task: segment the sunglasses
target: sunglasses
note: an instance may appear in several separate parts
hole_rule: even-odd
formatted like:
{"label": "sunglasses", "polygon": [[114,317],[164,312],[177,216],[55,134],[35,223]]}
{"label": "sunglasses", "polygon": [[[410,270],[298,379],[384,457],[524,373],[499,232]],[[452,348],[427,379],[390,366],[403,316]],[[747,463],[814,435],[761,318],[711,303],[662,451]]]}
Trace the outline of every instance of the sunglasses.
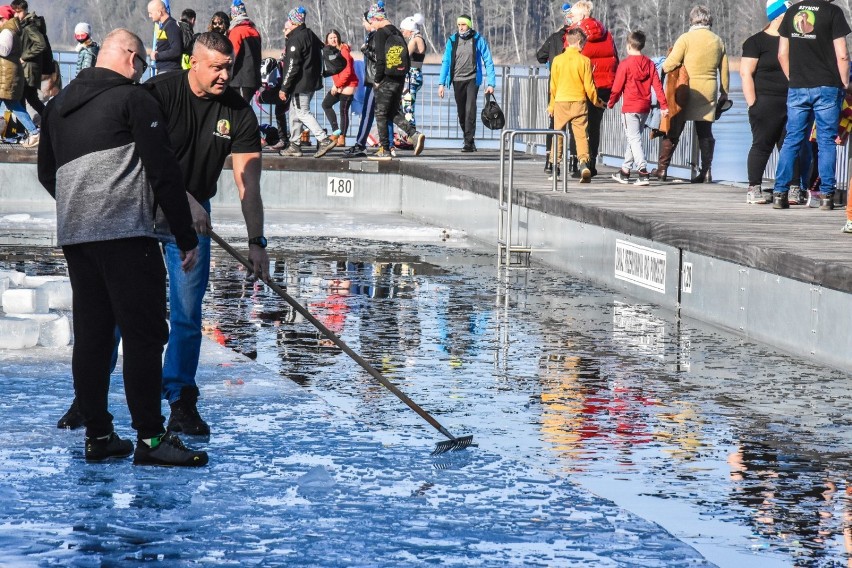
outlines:
{"label": "sunglasses", "polygon": [[148,68],[148,64],[146,60],[140,56],[137,52],[129,49],[126,49],[126,51],[133,54],[134,58],[138,60],[141,63],[142,67],[142,72],[145,73],[145,72]]}

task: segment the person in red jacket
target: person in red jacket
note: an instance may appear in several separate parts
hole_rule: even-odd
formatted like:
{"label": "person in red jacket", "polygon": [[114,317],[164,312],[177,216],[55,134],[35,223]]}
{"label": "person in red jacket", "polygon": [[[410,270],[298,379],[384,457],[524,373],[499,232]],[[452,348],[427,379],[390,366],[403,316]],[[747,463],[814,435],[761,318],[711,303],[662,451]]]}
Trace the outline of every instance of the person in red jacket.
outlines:
{"label": "person in red jacket", "polygon": [[[616,47],[611,34],[601,22],[591,17],[593,5],[590,0],[579,0],[570,7],[571,24],[568,28],[580,28],[586,36],[586,41],[581,53],[592,61],[593,77],[599,100],[609,100],[619,61]],[[589,105],[588,128],[588,136],[590,155],[589,167],[593,176],[597,174],[595,166],[599,149],[601,124],[605,108]],[[579,172],[574,172],[573,177],[579,177]]]}
{"label": "person in red jacket", "polygon": [[652,87],[656,94],[663,116],[668,114],[667,101],[655,66],[652,60],[642,54],[646,39],[646,34],[640,31],[634,31],[627,36],[627,57],[618,67],[612,88],[612,92],[607,107],[612,109],[623,94],[622,117],[627,142],[624,161],[619,171],[611,177],[623,185],[629,183],[631,168],[635,167],[638,172],[637,186],[649,185],[649,174],[640,136],[651,108],[651,91]]}
{"label": "person in red jacket", "polygon": [[261,84],[260,77],[261,50],[262,46],[261,36],[254,24],[247,16],[246,8],[242,0],[234,0],[231,9],[231,21],[227,36],[234,48],[231,87],[237,89],[244,100],[250,104],[253,96]]}
{"label": "person in red jacket", "polygon": [[[356,88],[360,84],[354,69],[354,62],[349,44],[343,42],[339,31],[332,29],[326,36],[326,45],[339,50],[340,54],[346,62],[345,68],[340,72],[332,76],[333,86],[327,93],[322,103],[322,107],[333,132],[331,136],[336,142],[336,146],[345,146],[345,138],[349,125],[349,110]],[[340,102],[340,120],[339,123],[333,107]]]}

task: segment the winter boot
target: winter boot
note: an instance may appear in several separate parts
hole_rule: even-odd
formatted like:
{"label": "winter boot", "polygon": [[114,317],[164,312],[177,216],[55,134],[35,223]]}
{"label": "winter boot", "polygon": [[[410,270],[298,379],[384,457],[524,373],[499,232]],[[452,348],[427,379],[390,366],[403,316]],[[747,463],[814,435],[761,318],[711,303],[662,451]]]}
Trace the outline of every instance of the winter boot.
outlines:
{"label": "winter boot", "polygon": [[697,175],[691,179],[691,183],[712,183],[711,166],[714,153],[715,143],[715,139],[711,138],[706,138],[704,139],[699,139],[699,147],[701,166]]}
{"label": "winter boot", "polygon": [[197,387],[184,387],[181,391],[181,395],[178,400],[170,404],[171,412],[167,428],[171,432],[181,432],[187,435],[198,436],[209,436],[210,432],[209,426],[200,416],[197,409],[197,404],[199,392]]}
{"label": "winter boot", "polygon": [[651,171],[650,175],[663,182],[668,181],[667,175],[667,171],[677,145],[678,141],[664,137],[661,144],[661,148],[658,160],[658,167]]}

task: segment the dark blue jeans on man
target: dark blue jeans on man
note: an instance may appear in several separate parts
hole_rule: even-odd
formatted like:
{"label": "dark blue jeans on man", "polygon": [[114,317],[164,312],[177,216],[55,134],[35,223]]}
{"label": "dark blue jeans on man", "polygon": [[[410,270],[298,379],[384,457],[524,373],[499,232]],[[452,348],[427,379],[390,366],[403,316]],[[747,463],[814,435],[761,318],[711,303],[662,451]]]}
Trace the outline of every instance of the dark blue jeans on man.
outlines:
{"label": "dark blue jeans on man", "polygon": [[788,90],[787,105],[787,132],[780,153],[775,178],[774,194],[787,194],[802,145],[810,135],[812,125],[816,122],[816,134],[820,157],[818,166],[821,183],[819,189],[825,199],[832,196],[836,188],[836,148],[835,139],[844,92],[842,88],[825,86],[812,88],[792,88]]}

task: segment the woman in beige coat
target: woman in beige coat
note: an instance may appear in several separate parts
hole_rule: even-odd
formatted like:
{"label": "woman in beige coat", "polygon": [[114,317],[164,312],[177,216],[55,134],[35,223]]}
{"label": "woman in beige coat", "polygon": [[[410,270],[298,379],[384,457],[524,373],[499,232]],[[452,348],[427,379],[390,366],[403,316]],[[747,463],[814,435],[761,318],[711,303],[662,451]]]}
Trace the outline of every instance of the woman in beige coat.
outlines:
{"label": "woman in beige coat", "polygon": [[664,72],[669,73],[683,65],[689,77],[689,89],[684,91],[684,97],[678,101],[683,108],[671,121],[671,126],[663,140],[657,171],[659,179],[665,181],[668,165],[687,121],[693,121],[698,138],[701,163],[699,174],[691,179],[692,183],[711,182],[711,167],[715,144],[712,132],[712,124],[716,119],[717,102],[727,98],[729,87],[729,70],[726,49],[720,37],[711,31],[712,17],[708,8],[698,4],[690,12],[690,29],[676,40],[675,44],[662,66]]}

